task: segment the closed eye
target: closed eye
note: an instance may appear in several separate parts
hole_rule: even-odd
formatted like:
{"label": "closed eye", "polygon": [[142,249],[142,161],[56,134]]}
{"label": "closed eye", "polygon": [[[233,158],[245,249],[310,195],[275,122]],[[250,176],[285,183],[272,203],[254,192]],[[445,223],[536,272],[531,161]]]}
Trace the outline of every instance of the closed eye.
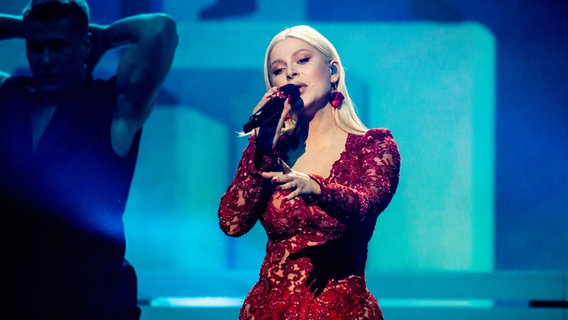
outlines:
{"label": "closed eye", "polygon": [[50,50],[51,50],[54,52],[59,53],[63,51],[67,48],[69,47],[69,45],[67,41],[61,40],[55,40],[49,43]]}
{"label": "closed eye", "polygon": [[274,69],[272,72],[273,75],[276,76],[282,73],[283,72],[283,68],[277,68],[279,69]]}

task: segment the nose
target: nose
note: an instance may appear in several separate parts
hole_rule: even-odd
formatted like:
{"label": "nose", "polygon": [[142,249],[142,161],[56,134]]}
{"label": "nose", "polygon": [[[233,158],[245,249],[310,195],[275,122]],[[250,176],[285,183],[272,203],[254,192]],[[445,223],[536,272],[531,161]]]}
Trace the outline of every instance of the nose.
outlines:
{"label": "nose", "polygon": [[295,78],[298,74],[293,68],[289,67],[286,70],[286,76],[288,80],[291,80]]}
{"label": "nose", "polygon": [[44,65],[49,65],[53,62],[51,50],[48,48],[43,48],[42,52],[41,53],[40,60],[43,66]]}

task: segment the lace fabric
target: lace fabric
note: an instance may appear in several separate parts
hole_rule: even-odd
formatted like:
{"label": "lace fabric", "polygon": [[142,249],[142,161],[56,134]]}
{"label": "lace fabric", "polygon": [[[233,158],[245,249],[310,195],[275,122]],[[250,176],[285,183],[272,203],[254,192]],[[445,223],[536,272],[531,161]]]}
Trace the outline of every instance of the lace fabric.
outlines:
{"label": "lace fabric", "polygon": [[373,234],[377,218],[390,202],[397,188],[399,179],[400,159],[398,147],[388,129],[373,129],[361,136],[350,134],[346,142],[345,150],[334,164],[327,178],[311,174],[310,176],[320,184],[322,193],[316,196],[297,197],[289,201],[283,200],[289,191],[276,190],[271,184],[260,176],[261,171],[273,167],[279,156],[285,160],[285,152],[281,150],[269,155],[264,155],[259,170],[255,165],[255,137],[251,135],[249,144],[245,149],[233,180],[222,197],[218,211],[220,227],[228,236],[243,236],[259,221],[266,231],[268,238],[265,257],[261,267],[259,280],[247,295],[240,312],[240,319],[382,319],[382,314],[377,301],[368,290],[365,279],[365,267],[367,259],[367,245]]}

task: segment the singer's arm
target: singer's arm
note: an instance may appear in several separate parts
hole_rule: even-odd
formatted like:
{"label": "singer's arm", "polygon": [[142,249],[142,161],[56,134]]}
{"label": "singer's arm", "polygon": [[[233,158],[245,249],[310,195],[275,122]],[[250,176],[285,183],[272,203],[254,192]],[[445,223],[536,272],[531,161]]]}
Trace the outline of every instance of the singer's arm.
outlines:
{"label": "singer's arm", "polygon": [[305,197],[306,203],[319,206],[331,215],[348,220],[360,221],[374,219],[388,206],[398,187],[400,167],[400,154],[396,143],[389,129],[371,129],[361,137],[361,142],[357,145],[356,158],[361,167],[352,171],[360,170],[361,175],[344,183],[339,182],[313,174],[308,175],[320,185],[321,194],[317,195],[309,195]]}
{"label": "singer's arm", "polygon": [[292,109],[303,108],[303,101],[300,97],[300,92],[299,87],[293,84],[287,84],[281,87],[274,87],[268,90],[263,98],[254,109],[252,114],[248,121],[243,126],[243,132],[247,133],[253,130],[255,135],[259,138],[262,148],[262,152],[266,153],[270,150],[274,150],[279,139],[287,117]]}
{"label": "singer's arm", "polygon": [[261,169],[255,169],[256,136],[253,135],[249,137],[249,143],[243,153],[233,180],[230,184],[221,198],[218,212],[219,224],[224,233],[230,236],[238,237],[250,231],[257,221],[259,217],[266,207],[267,196],[271,194],[273,186],[271,186],[269,181],[265,179],[261,176],[261,172],[265,169],[274,165],[278,159],[274,156],[264,156]]}

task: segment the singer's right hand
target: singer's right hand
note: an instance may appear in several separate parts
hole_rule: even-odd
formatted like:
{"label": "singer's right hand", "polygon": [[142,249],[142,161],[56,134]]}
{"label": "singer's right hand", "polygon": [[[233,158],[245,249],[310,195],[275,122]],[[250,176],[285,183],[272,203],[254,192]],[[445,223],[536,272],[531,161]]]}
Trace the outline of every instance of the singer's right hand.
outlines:
{"label": "singer's right hand", "polygon": [[256,113],[270,100],[277,96],[279,91],[278,92],[278,87],[274,86],[275,87],[270,88],[264,95],[263,97],[255,107],[252,112],[251,114],[255,114]]}
{"label": "singer's right hand", "polygon": [[[273,139],[272,145],[272,149],[274,149],[279,139],[285,120],[292,108],[290,103],[290,99],[288,97],[284,103],[284,107],[280,116],[278,124],[275,131],[275,135]],[[281,94],[278,87],[275,86],[269,89],[265,94],[261,100],[252,111],[252,114],[255,114],[261,108],[270,100]],[[254,133],[258,136],[259,127],[254,129]]]}

